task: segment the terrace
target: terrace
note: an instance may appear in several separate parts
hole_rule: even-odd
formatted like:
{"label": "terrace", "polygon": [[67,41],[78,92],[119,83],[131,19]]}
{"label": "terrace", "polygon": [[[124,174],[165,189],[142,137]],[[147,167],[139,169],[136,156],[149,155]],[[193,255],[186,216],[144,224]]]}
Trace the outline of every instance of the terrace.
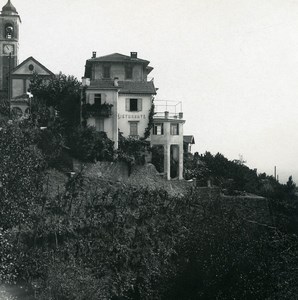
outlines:
{"label": "terrace", "polygon": [[182,101],[168,100],[155,100],[154,103],[155,107],[154,111],[155,111],[154,115],[154,119],[174,119],[172,120],[179,119],[183,119],[182,105]]}

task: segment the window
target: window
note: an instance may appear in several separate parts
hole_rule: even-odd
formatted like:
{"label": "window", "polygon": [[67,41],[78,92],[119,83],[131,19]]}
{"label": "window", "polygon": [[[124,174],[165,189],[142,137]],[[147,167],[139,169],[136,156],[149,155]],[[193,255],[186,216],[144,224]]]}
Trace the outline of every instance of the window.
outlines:
{"label": "window", "polygon": [[130,111],[138,111],[138,99],[130,99],[129,110]]}
{"label": "window", "polygon": [[110,65],[104,65],[103,68],[103,78],[110,78]]}
{"label": "window", "polygon": [[126,99],[126,111],[130,111],[134,112],[138,111],[142,111],[142,99],[138,98],[140,99],[134,98],[130,98],[132,99]]}
{"label": "window", "polygon": [[171,124],[170,130],[170,134],[173,135],[179,135],[179,124]]}
{"label": "window", "polygon": [[129,64],[125,66],[125,73],[126,79],[132,79],[133,75],[132,77],[133,73],[133,69],[132,65]]}
{"label": "window", "polygon": [[153,129],[153,135],[163,135],[164,133],[163,127],[163,123],[159,123],[161,124],[154,124]]}
{"label": "window", "polygon": [[101,105],[101,94],[95,94],[94,97],[94,104],[97,105]]}
{"label": "window", "polygon": [[138,122],[129,122],[130,124],[130,136],[134,137],[138,136]]}
{"label": "window", "polygon": [[12,25],[11,24],[7,24],[5,27],[5,38],[7,39],[11,39],[13,38],[13,34],[14,30]]}

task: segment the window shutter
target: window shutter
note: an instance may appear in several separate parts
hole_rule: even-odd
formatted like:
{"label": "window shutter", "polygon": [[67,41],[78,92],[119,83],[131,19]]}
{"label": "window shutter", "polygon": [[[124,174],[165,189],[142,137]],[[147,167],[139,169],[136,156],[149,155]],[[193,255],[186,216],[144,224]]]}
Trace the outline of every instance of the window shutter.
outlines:
{"label": "window shutter", "polygon": [[142,111],[142,98],[138,98],[138,111]]}
{"label": "window shutter", "polygon": [[162,122],[161,127],[161,135],[164,135],[164,127]]}
{"label": "window shutter", "polygon": [[126,101],[125,104],[125,110],[128,111],[130,110],[130,100],[131,99],[127,98],[124,100]]}

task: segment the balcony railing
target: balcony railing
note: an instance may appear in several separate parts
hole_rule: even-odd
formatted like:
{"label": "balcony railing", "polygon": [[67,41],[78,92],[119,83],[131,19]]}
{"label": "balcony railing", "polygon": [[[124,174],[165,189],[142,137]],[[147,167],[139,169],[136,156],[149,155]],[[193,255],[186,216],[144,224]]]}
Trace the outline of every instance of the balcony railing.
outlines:
{"label": "balcony railing", "polygon": [[168,119],[183,119],[182,107],[182,103],[181,101],[169,100],[155,100],[154,102],[155,106],[154,113],[154,118],[157,119],[163,118]]}
{"label": "balcony railing", "polygon": [[82,105],[82,115],[84,119],[86,119],[90,117],[105,117],[107,118],[111,116],[112,114],[112,104],[105,103],[101,104],[91,104],[87,103]]}

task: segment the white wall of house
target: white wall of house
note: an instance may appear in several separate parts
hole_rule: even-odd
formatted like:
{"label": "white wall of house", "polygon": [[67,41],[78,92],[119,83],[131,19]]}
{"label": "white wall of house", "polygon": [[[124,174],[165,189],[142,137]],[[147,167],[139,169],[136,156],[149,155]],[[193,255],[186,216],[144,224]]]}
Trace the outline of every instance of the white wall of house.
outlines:
{"label": "white wall of house", "polygon": [[118,121],[117,114],[118,98],[118,94],[117,90],[105,90],[91,89],[87,89],[86,94],[86,103],[94,104],[94,98],[96,94],[101,94],[101,103],[107,103],[113,105],[112,110],[112,115],[109,117],[91,117],[87,119],[87,125],[95,127],[97,131],[105,131],[110,139],[114,141],[116,149],[118,146]]}
{"label": "white wall of house", "polygon": [[[175,119],[161,118],[159,119],[155,118],[153,128],[151,134],[151,145],[164,145],[164,169],[167,175],[167,179],[170,180],[170,166],[171,156],[170,154],[172,145],[176,147],[173,148],[173,158],[177,160],[179,165],[178,175],[179,179],[183,179],[183,125],[185,121],[180,119],[180,120]],[[162,129],[157,132],[157,130],[155,130],[155,126],[162,126]],[[178,128],[176,132],[171,128],[172,126]]]}
{"label": "white wall of house", "polygon": [[[149,118],[148,118],[152,103],[152,95],[146,95],[120,94],[118,97],[118,111],[117,115],[118,119],[118,126],[124,137],[128,137],[131,135],[137,135],[143,138],[146,127],[148,126]],[[135,109],[134,104],[134,100],[130,104],[130,99],[134,99],[138,99],[137,111],[133,109]],[[131,107],[133,111],[130,110]]]}

